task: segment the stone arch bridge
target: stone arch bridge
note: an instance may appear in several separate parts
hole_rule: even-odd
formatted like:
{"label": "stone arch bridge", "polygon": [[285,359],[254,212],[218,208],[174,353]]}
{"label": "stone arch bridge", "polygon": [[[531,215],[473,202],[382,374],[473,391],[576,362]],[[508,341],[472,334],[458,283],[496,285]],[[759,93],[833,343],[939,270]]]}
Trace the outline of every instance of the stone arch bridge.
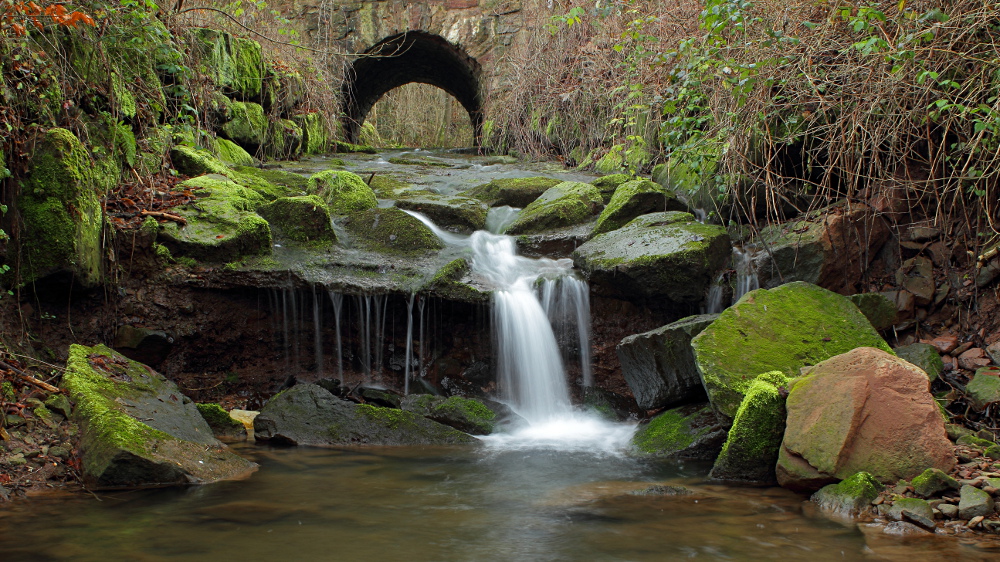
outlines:
{"label": "stone arch bridge", "polygon": [[409,83],[425,83],[441,88],[458,100],[469,114],[478,145],[483,124],[483,106],[487,84],[501,62],[504,52],[524,37],[537,10],[549,11],[549,5],[537,0],[443,0],[424,2],[412,2],[401,0],[371,0],[362,2],[345,0],[308,0],[298,6],[299,15],[313,43],[331,51],[355,53],[346,69],[342,89],[342,109],[344,130],[350,142],[356,142],[361,126],[375,103],[389,91]]}

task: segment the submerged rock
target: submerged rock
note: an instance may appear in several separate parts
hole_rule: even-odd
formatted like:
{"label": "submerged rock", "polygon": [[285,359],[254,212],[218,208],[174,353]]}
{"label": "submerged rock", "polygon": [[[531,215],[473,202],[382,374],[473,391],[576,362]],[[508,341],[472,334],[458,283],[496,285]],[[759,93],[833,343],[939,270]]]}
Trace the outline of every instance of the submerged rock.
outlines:
{"label": "submerged rock", "polygon": [[776,484],[775,467],[785,428],[785,397],[782,392],[788,380],[780,371],[773,371],[759,376],[750,384],[735,416],[723,447],[712,468],[710,479],[765,484]]}
{"label": "submerged rock", "polygon": [[667,410],[653,418],[645,425],[639,427],[632,439],[632,446],[637,453],[654,456],[690,459],[709,460],[716,458],[727,434],[708,404],[695,404]]}
{"label": "submerged rock", "polygon": [[562,182],[562,180],[548,177],[530,177],[528,178],[501,178],[468,190],[463,195],[481,200],[491,207],[500,206],[508,206],[521,208],[525,207],[535,200],[550,188]]}
{"label": "submerged rock", "polygon": [[309,178],[307,189],[309,193],[318,195],[326,201],[331,213],[341,215],[349,214],[354,211],[360,211],[376,208],[377,200],[373,191],[364,181],[361,177],[350,172],[339,170],[328,170],[314,174]]}
{"label": "submerged rock", "polygon": [[616,349],[622,369],[622,373],[640,408],[648,410],[705,398],[705,392],[695,362],[690,340],[717,318],[718,314],[689,317],[645,333],[628,336],[619,343]]}
{"label": "submerged rock", "polygon": [[811,490],[860,471],[868,472],[884,483],[911,478],[932,467],[948,472],[955,464],[954,449],[945,432],[944,420],[929,390],[930,383],[922,370],[882,350],[863,347],[831,358],[816,365],[802,377],[792,382],[787,401],[787,423],[777,466],[778,481],[782,486],[797,490]]}
{"label": "submerged rock", "polygon": [[352,213],[344,224],[353,241],[359,245],[374,251],[408,255],[417,255],[429,251],[443,249],[443,243],[430,229],[419,220],[400,209],[399,208],[375,208]]}
{"label": "submerged rock", "polygon": [[278,394],[269,401],[253,421],[256,440],[291,445],[331,446],[356,444],[389,445],[453,444],[476,442],[475,438],[448,426],[432,421],[412,412],[369,405],[360,405],[338,398],[318,385],[300,384]]}
{"label": "submerged rock", "polygon": [[797,376],[801,368],[862,346],[870,346],[889,351],[889,347],[852,302],[847,298],[808,283],[795,282],[769,290],[759,289],[746,294],[692,341],[697,365],[712,405],[724,417],[732,420],[750,382],[760,373],[777,370],[790,377]]}
{"label": "submerged rock", "polygon": [[664,211],[688,211],[687,206],[682,202],[669,190],[651,181],[643,179],[635,179],[619,185],[607,205],[598,218],[594,230],[595,235],[611,231],[623,226],[636,217],[653,212]]}
{"label": "submerged rock", "polygon": [[550,188],[523,209],[514,222],[507,228],[506,233],[514,235],[544,232],[548,230],[575,225],[586,221],[595,214],[603,204],[600,194],[592,185],[579,182],[562,182]]}
{"label": "submerged rock", "polygon": [[487,214],[489,207],[477,199],[466,197],[440,195],[427,192],[406,194],[397,199],[395,205],[401,209],[419,212],[427,216],[437,225],[442,228],[468,233],[485,228]]}
{"label": "submerged rock", "polygon": [[815,493],[811,498],[822,510],[836,515],[848,517],[856,517],[872,509],[872,503],[879,495],[884,486],[867,472],[859,472],[838,483],[825,486]]}
{"label": "submerged rock", "polygon": [[76,405],[72,417],[81,425],[81,450],[84,481],[93,488],[138,487],[193,483],[205,483],[240,477],[255,469],[256,465],[235,455],[213,436],[213,432],[191,400],[180,393],[175,384],[143,365],[129,360],[104,346],[86,347],[73,344],[70,348],[70,355],[62,385]]}
{"label": "submerged rock", "polygon": [[731,251],[728,235],[723,227],[698,223],[691,214],[674,211],[644,215],[633,220],[620,229],[596,236],[573,252],[574,262],[590,280],[596,291],[611,295],[632,299],[659,299],[677,303],[694,303],[703,300],[707,288],[718,271],[728,263]]}

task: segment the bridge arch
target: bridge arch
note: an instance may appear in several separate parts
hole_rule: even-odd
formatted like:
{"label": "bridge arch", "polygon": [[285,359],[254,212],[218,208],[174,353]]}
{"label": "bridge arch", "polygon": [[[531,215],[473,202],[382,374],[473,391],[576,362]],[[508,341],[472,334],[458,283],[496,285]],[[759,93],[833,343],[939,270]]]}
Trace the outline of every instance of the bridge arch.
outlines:
{"label": "bridge arch", "polygon": [[425,83],[442,89],[457,99],[468,113],[473,127],[475,145],[480,146],[483,117],[482,107],[483,97],[480,84],[481,72],[480,64],[460,47],[437,35],[422,31],[406,31],[385,38],[370,48],[349,66],[342,88],[343,129],[350,142],[357,142],[361,126],[375,103],[389,91],[409,83]]}

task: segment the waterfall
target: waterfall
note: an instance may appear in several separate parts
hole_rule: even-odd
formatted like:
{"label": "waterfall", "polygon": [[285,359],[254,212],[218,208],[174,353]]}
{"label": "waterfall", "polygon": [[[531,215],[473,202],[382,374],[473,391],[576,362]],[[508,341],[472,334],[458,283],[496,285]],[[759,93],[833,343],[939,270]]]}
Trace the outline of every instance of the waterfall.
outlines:
{"label": "waterfall", "polygon": [[759,288],[759,281],[756,270],[753,263],[754,251],[754,247],[750,245],[743,247],[733,246],[733,256],[734,268],[736,272],[736,283],[733,296],[733,302],[738,301],[742,296],[751,291]]}
{"label": "waterfall", "polygon": [[[554,279],[544,279],[540,286],[541,300],[543,308],[557,336],[557,341],[563,352],[563,360],[569,362],[575,359],[579,363],[583,387],[592,386],[591,350],[590,345],[590,318],[589,287],[586,282],[571,276],[564,276]],[[575,347],[576,357],[570,355],[571,346]]]}
{"label": "waterfall", "polygon": [[321,314],[321,301],[317,294],[316,286],[313,286],[312,294],[313,300],[314,338],[314,348],[316,360],[316,365],[315,372],[322,377],[323,371],[323,358],[322,337]]}
{"label": "waterfall", "polygon": [[341,324],[340,320],[343,302],[343,295],[330,289],[329,294],[334,310],[337,359],[337,367],[338,379],[343,381],[343,360],[341,334]]}
{"label": "waterfall", "polygon": [[415,293],[411,293],[410,297],[407,304],[407,324],[406,347],[404,358],[405,363],[404,370],[404,394],[409,394],[410,371],[412,363],[413,320],[413,305],[415,297]]}

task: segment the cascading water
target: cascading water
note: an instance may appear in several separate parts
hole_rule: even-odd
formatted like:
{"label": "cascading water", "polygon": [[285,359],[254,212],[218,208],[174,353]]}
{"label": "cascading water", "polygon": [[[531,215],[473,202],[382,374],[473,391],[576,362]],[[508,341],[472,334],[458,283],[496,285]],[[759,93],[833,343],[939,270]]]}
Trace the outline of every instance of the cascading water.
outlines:
{"label": "cascading water", "polygon": [[[582,296],[587,293],[585,283],[573,277],[571,259],[533,259],[517,255],[514,238],[479,230],[468,237],[445,232],[419,213],[408,212],[424,223],[447,244],[469,248],[471,252],[471,271],[494,287],[492,312],[498,368],[498,379],[505,399],[530,425],[510,434],[495,434],[482,439],[487,443],[500,448],[542,448],[612,453],[621,449],[635,429],[628,424],[612,424],[576,410],[572,407],[561,354],[548,314],[539,297],[536,285],[541,280],[543,294],[548,290],[548,310],[555,312],[572,304],[577,321],[581,352],[587,366],[582,369],[587,383],[589,378],[589,299]],[[564,280],[563,290],[545,289],[547,282]],[[572,303],[560,302],[566,295],[571,295]]]}
{"label": "cascading water", "polygon": [[755,253],[755,248],[750,245],[742,247],[734,246],[733,251],[733,262],[737,278],[733,296],[733,302],[737,301],[744,295],[749,292],[759,288],[759,281],[753,261]]}

